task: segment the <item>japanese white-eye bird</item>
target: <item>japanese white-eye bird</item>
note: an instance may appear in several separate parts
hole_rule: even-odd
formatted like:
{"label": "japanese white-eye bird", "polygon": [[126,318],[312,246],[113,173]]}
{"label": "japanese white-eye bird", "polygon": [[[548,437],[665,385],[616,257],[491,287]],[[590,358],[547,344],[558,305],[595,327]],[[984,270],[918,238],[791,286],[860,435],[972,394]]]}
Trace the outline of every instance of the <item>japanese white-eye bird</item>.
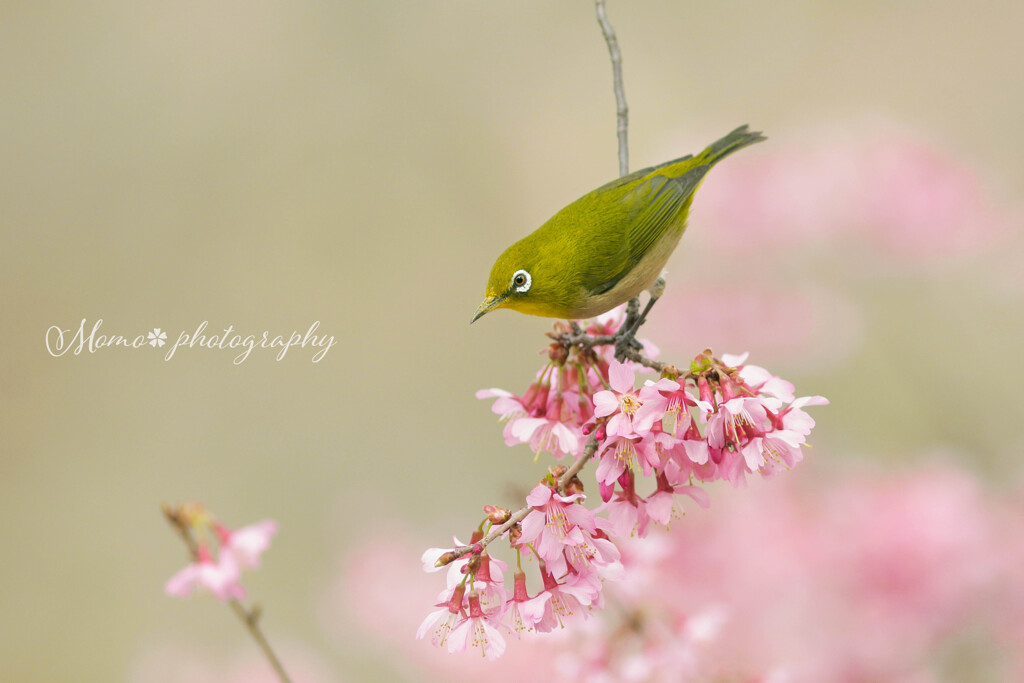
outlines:
{"label": "japanese white-eye bird", "polygon": [[599,315],[653,287],[683,233],[694,193],[710,168],[732,153],[766,138],[742,125],[697,155],[690,155],[625,175],[592,191],[562,209],[537,230],[506,249],[494,262],[483,300],[471,323],[494,309],[507,308],[534,315],[578,320]]}

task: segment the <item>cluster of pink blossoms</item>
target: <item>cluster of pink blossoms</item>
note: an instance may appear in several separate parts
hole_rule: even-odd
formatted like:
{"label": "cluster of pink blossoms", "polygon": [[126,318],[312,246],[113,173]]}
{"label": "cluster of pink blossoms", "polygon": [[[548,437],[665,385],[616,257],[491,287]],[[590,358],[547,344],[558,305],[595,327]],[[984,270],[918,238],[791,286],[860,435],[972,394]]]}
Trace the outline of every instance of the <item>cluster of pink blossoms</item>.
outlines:
{"label": "cluster of pink blossoms", "polygon": [[175,574],[166,584],[165,593],[177,597],[187,597],[197,589],[208,590],[221,601],[244,600],[247,594],[241,583],[241,571],[258,569],[261,555],[268,547],[278,528],[275,521],[267,520],[233,530],[215,520],[211,514],[198,504],[188,504],[177,508],[165,508],[164,512],[168,519],[187,539],[194,553],[194,561]]}
{"label": "cluster of pink blossoms", "polygon": [[[482,390],[477,397],[496,399],[492,409],[506,422],[504,433],[506,444],[526,443],[538,455],[546,453],[559,460],[570,454],[575,460],[573,469],[558,465],[527,496],[525,506],[516,513],[493,506],[468,546],[457,542],[455,550],[431,549],[422,556],[426,571],[449,565],[447,588],[438,598],[438,609],[424,620],[417,635],[455,652],[478,646],[489,659],[499,657],[505,649],[503,633],[529,631],[548,632],[574,615],[584,616],[603,605],[602,582],[622,578],[623,569],[614,537],[645,536],[652,521],[665,526],[680,513],[677,495],[687,496],[706,508],[710,498],[700,485],[720,478],[741,486],[750,474],[772,475],[802,460],[802,447],[815,423],[803,408],[828,403],[820,396],[794,398],[793,385],[746,361],[746,356],[715,358],[709,350],[699,354],[685,371],[654,361],[642,352],[631,353],[633,360],[621,363],[612,357],[613,344],[608,341],[622,323],[621,310],[596,319],[581,336],[559,322],[548,350],[549,362],[521,397],[499,389]],[[507,568],[487,552],[487,542],[506,533],[518,559],[511,592],[505,587],[503,573]],[[593,509],[586,507],[582,481],[574,474],[590,459],[596,459],[595,471],[601,503]],[[538,560],[540,591],[530,597],[521,556]],[[654,369],[662,375],[637,387],[637,373]],[[648,344],[643,349],[652,355],[657,351]]]}

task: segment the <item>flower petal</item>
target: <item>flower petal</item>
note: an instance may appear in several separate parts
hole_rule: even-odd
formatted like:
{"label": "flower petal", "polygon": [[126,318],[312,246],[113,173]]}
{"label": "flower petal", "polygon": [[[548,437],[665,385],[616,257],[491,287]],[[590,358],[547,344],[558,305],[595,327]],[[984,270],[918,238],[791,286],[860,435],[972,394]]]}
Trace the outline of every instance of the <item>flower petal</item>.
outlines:
{"label": "flower petal", "polygon": [[633,390],[635,381],[635,372],[627,365],[613,359],[609,366],[609,382],[613,390],[620,394],[631,392]]}
{"label": "flower petal", "polygon": [[547,486],[543,484],[537,484],[526,498],[526,502],[533,507],[543,507],[550,501],[552,494],[552,490]]}

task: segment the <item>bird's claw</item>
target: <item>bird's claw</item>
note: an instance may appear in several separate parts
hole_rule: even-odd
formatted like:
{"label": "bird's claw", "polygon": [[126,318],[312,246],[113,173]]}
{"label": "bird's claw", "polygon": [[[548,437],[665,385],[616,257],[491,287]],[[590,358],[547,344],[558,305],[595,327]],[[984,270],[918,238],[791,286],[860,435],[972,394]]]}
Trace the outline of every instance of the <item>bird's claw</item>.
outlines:
{"label": "bird's claw", "polygon": [[635,338],[635,332],[631,332],[628,327],[616,335],[615,352],[615,358],[620,362],[624,362],[629,356],[642,351],[643,347],[641,343]]}

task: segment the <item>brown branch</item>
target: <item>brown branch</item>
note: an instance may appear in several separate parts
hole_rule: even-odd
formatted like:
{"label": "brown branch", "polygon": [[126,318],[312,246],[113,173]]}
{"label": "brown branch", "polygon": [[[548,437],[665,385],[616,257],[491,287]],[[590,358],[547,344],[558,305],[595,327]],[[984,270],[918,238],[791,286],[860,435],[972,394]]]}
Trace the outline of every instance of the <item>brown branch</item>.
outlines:
{"label": "brown branch", "polygon": [[[526,505],[515,512],[501,525],[493,528],[484,538],[474,544],[454,549],[444,554],[435,564],[439,567],[444,566],[465,555],[478,549],[482,552],[489,544],[503,535],[534,511],[532,506]],[[573,464],[562,476],[558,482],[558,491],[563,491],[568,484],[583,468],[596,451],[598,443],[596,436],[592,435],[581,453],[576,459]]]}
{"label": "brown branch", "polygon": [[[590,335],[580,330],[577,325],[573,331],[559,334],[549,333],[549,336],[568,350],[574,347],[578,347],[582,350],[589,350],[599,346],[612,346],[617,344],[621,338],[619,334],[611,335]],[[630,347],[623,352],[628,360],[660,372],[666,367],[664,363],[651,359],[637,349]]]}

